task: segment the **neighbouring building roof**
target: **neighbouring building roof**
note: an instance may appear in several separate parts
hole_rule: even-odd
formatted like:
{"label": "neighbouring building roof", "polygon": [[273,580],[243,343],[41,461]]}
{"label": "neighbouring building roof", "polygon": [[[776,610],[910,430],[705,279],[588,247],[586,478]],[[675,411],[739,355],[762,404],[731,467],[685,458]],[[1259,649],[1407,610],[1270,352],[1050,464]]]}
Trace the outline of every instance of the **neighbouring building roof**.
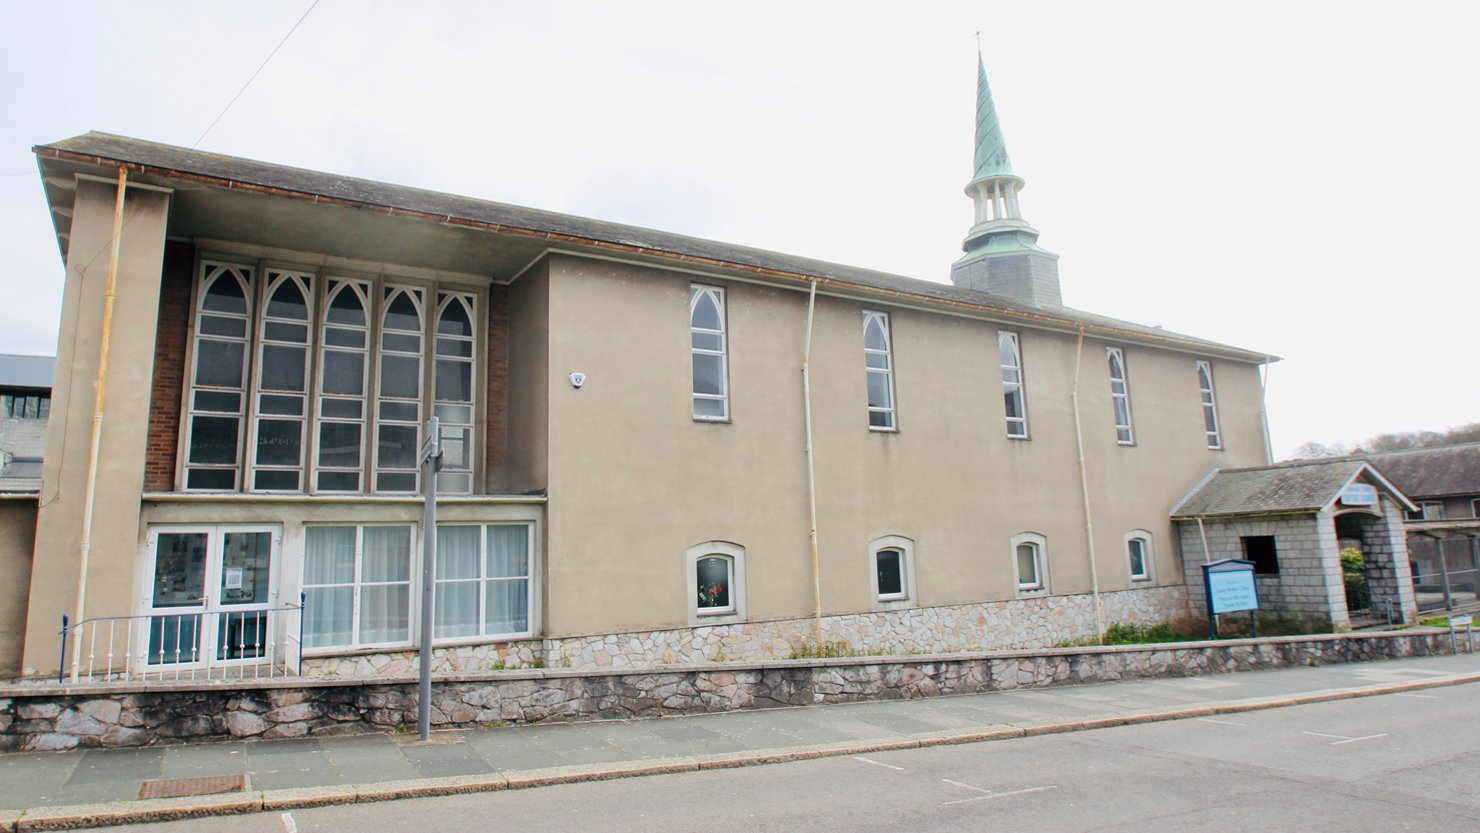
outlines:
{"label": "neighbouring building roof", "polygon": [[1408,508],[1413,508],[1411,502],[1368,462],[1356,459],[1307,461],[1238,469],[1216,470],[1172,510],[1171,517],[1175,519],[1236,515],[1297,513],[1318,511],[1332,504],[1349,484],[1365,473]]}
{"label": "neighbouring building roof", "polygon": [[1413,498],[1437,497],[1463,495],[1480,495],[1480,442],[1452,446],[1369,455],[1369,459],[1383,471],[1392,482]]}
{"label": "neighbouring building roof", "polygon": [[52,383],[55,357],[47,356],[0,354],[0,388],[51,389]]}
{"label": "neighbouring building roof", "polygon": [[1042,309],[971,289],[786,254],[490,201],[216,154],[104,133],[94,132],[35,147],[46,171],[48,159],[102,166],[127,165],[136,176],[189,180],[209,186],[267,193],[425,219],[452,226],[475,227],[512,235],[661,257],[702,265],[739,268],[787,278],[818,279],[835,286],[859,289],[924,301],[932,306],[967,307],[1069,329],[1084,327],[1093,335],[1118,336],[1174,349],[1208,352],[1248,362],[1276,361],[1277,357],[1138,324],[1061,307]]}

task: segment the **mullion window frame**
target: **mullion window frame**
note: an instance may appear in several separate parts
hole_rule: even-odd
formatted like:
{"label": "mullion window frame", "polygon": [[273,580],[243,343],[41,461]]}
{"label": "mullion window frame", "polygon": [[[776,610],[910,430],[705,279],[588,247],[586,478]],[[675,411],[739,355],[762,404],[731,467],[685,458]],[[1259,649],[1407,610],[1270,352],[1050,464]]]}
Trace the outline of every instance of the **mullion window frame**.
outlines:
{"label": "mullion window frame", "polygon": [[[243,477],[240,491],[267,494],[309,494],[310,431],[317,427],[312,411],[316,383],[317,349],[315,342],[319,287],[324,282],[315,271],[258,264],[257,308],[252,319],[252,350],[249,395],[250,426],[241,452]],[[307,306],[306,337],[301,347],[304,351],[304,383],[301,393],[265,389],[261,378],[265,365],[263,354],[268,345],[291,344],[267,339],[267,308],[278,281],[297,281]],[[256,459],[260,425],[263,420],[294,421],[292,416],[262,413],[261,401],[264,396],[302,396],[301,416],[295,419],[300,424],[298,462],[296,467],[259,465]],[[298,489],[259,489],[255,483],[258,471],[298,471]]]}
{"label": "mullion window frame", "polygon": [[[1221,424],[1218,417],[1215,388],[1212,372],[1211,363],[1205,360],[1196,360],[1196,370],[1208,449],[1221,450],[1223,446],[1221,439]],[[1211,429],[1207,428],[1211,423]]]}
{"label": "mullion window frame", "polygon": [[[889,312],[864,309],[863,313],[863,336],[865,359],[865,390],[870,431],[889,433],[898,432],[898,414],[892,348],[892,330]],[[876,375],[884,378],[888,401],[887,406],[877,406],[868,401],[868,381]],[[875,322],[879,322],[885,345],[883,349],[871,348],[868,344],[869,326]],[[884,368],[873,368],[868,361],[870,356],[883,356]],[[888,424],[874,425],[874,414],[882,414],[886,419]]]}
{"label": "mullion window frame", "polygon": [[[479,389],[482,383],[478,359],[482,344],[480,322],[481,307],[478,293],[435,287],[435,313],[430,321],[429,352],[430,372],[424,372],[424,376],[430,380],[431,413],[436,414],[441,406],[467,407],[469,416],[468,422],[449,422],[439,419],[439,433],[445,436],[448,427],[466,430],[465,449],[467,464],[465,469],[444,469],[446,474],[467,475],[466,488],[448,489],[443,487],[443,472],[439,472],[436,486],[438,494],[471,494],[474,490],[479,469],[477,462],[482,445],[478,440],[476,426],[478,421]],[[443,360],[464,363],[461,357],[453,356],[443,357],[438,350],[438,341],[444,338],[469,344],[470,353],[465,362],[469,367],[470,399],[464,402],[441,399],[437,390],[438,362]],[[444,313],[449,306],[456,303],[462,303],[469,320],[471,336],[443,336],[440,332],[440,324]]]}
{"label": "mullion window frame", "polygon": [[[376,290],[374,354],[376,355],[372,422],[376,433],[368,440],[370,479],[366,486],[365,494],[418,494],[422,488],[422,473],[420,465],[412,469],[381,467],[379,451],[379,431],[386,425],[412,426],[416,437],[414,444],[419,448],[424,439],[422,432],[432,393],[427,371],[431,337],[434,330],[430,321],[428,301],[435,298],[436,286],[400,280],[379,281]],[[420,348],[418,352],[418,378],[417,414],[414,422],[382,418],[380,411],[383,396],[385,358],[387,353],[382,342],[386,332],[384,319],[395,296],[404,291],[418,309],[420,324]],[[380,489],[379,478],[382,471],[405,473],[410,470],[414,475],[414,487],[410,490]],[[392,401],[406,403],[414,400],[402,397],[392,397]],[[406,351],[390,351],[392,356],[410,356]],[[410,331],[395,330],[391,332],[405,333]]]}
{"label": "mullion window frame", "polygon": [[[1112,414],[1116,430],[1117,445],[1130,446],[1135,445],[1134,423],[1131,399],[1129,391],[1128,370],[1122,349],[1118,347],[1107,347],[1106,352],[1111,388]],[[1122,424],[1121,417],[1122,404],[1125,418]],[[1120,377],[1115,376],[1118,368]]]}
{"label": "mullion window frame", "polygon": [[[1004,414],[1008,437],[1012,439],[1028,439],[1029,435],[1024,366],[1020,339],[1018,333],[1006,330],[998,330],[998,352],[1004,395]],[[1009,365],[1001,361],[1004,341],[1011,343],[1015,365]],[[1006,397],[1015,395],[1021,417],[1013,417],[1006,409]],[[1008,381],[1008,371],[1016,373],[1016,381]],[[1018,430],[1013,430],[1016,422]]]}
{"label": "mullion window frame", "polygon": [[[690,285],[690,295],[688,309],[691,335],[691,414],[694,421],[709,422],[729,422],[731,418],[728,349],[729,345],[727,295],[725,288],[720,286],[694,283]],[[693,367],[695,356],[718,356],[720,364],[719,376],[721,391],[717,394],[701,393],[694,389]],[[699,300],[704,297],[710,298],[715,306],[720,326],[718,330],[696,327],[694,319]],[[695,334],[718,335],[720,346],[718,350],[695,347],[692,340]],[[699,400],[720,402],[723,407],[722,413],[718,415],[700,414],[695,406]]]}
{"label": "mullion window frame", "polygon": [[[242,493],[248,481],[244,463],[250,420],[254,419],[252,377],[256,352],[255,336],[261,279],[261,263],[226,257],[197,257],[194,269],[189,327],[187,370],[181,406],[181,419],[177,440],[176,489],[182,492],[210,493],[215,492]],[[202,339],[226,339],[219,335],[202,335],[201,328],[203,314],[244,320],[244,336],[240,338],[244,354],[240,388],[231,389],[198,383]],[[191,463],[191,453],[197,415],[211,417],[234,417],[237,421],[235,460],[231,464]],[[246,310],[244,315],[204,310],[208,285],[234,271],[240,276]],[[234,413],[197,409],[197,393],[206,392],[234,393],[240,396],[238,408]],[[233,470],[233,484],[230,489],[189,487],[192,470],[220,471],[228,469]]]}
{"label": "mullion window frame", "polygon": [[[308,491],[315,494],[370,494],[369,440],[374,429],[374,387],[377,369],[375,292],[378,287],[378,281],[326,273],[319,282],[321,293],[318,301],[320,313],[317,328],[319,343],[314,351],[315,359],[310,432],[312,441],[309,463]],[[365,317],[363,359],[360,400],[361,416],[358,421],[340,417],[325,417],[322,412],[325,400],[346,400],[352,398],[341,394],[327,394],[323,391],[325,355],[328,351],[352,352],[351,348],[329,345],[327,336],[329,308],[336,285],[344,285],[339,291],[354,291],[355,287],[363,288],[363,293],[355,293],[360,300]],[[358,424],[361,428],[357,490],[322,489],[319,485],[320,472],[340,473],[352,470],[341,466],[324,466],[320,460],[321,427],[325,424]],[[349,329],[346,325],[335,324],[334,328]]]}
{"label": "mullion window frame", "polygon": [[[417,525],[408,523],[340,523],[328,522],[305,525],[305,540],[310,529],[354,528],[355,532],[353,583],[313,584],[302,583],[300,590],[306,594],[308,590],[351,587],[351,612],[348,644],[319,646],[304,649],[308,656],[327,656],[348,651],[359,651],[369,649],[398,649],[410,646],[415,642],[419,623],[420,581],[417,569],[419,536]],[[379,587],[403,586],[407,586],[407,635],[405,640],[380,642],[361,641],[361,634],[363,589],[368,586]],[[364,578],[365,531],[371,528],[408,528],[407,577],[406,581],[386,581],[366,582]],[[306,545],[303,558],[307,558]]]}
{"label": "mullion window frame", "polygon": [[[510,521],[482,523],[450,523],[437,525],[439,530],[449,527],[470,527],[478,530],[478,572],[476,577],[448,579],[433,578],[435,588],[460,584],[474,584],[477,588],[477,634],[440,637],[434,636],[439,623],[433,622],[434,644],[441,645],[472,644],[530,638],[535,635],[535,613],[536,579],[534,545],[534,523],[529,521]],[[487,592],[494,582],[525,581],[525,605],[526,627],[523,631],[509,632],[494,632],[489,629]],[[492,577],[488,571],[489,545],[489,531],[496,527],[523,527],[525,546],[525,573],[521,576]]]}

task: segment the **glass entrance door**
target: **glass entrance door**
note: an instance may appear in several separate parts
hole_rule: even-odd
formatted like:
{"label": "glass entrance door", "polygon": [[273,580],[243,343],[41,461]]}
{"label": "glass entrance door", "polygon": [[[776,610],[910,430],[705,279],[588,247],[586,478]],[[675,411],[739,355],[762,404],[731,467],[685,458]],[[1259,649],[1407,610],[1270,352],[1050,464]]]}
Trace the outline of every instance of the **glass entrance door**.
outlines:
{"label": "glass entrance door", "polygon": [[274,527],[213,527],[155,529],[150,532],[150,594],[146,602],[149,624],[142,653],[147,666],[157,668],[206,667],[256,661],[270,655],[269,645],[272,635],[268,626],[276,532]]}

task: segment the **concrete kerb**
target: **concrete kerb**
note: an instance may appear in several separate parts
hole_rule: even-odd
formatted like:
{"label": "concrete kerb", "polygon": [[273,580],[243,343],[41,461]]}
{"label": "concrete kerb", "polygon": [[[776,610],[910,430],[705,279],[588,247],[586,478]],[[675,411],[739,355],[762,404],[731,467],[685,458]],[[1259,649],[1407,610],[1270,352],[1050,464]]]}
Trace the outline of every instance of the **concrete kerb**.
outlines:
{"label": "concrete kerb", "polygon": [[198,817],[473,793],[715,769],[744,767],[828,757],[864,755],[877,752],[993,741],[1263,710],[1375,696],[1480,682],[1480,672],[1449,677],[1229,702],[1215,705],[1148,710],[1110,716],[1050,721],[988,729],[951,730],[860,742],[849,741],[705,756],[660,758],[633,762],[567,766],[466,776],[407,780],[360,785],[286,789],[192,798],[146,800],[126,803],[37,808],[21,812],[0,810],[0,833],[74,829],[175,820]]}

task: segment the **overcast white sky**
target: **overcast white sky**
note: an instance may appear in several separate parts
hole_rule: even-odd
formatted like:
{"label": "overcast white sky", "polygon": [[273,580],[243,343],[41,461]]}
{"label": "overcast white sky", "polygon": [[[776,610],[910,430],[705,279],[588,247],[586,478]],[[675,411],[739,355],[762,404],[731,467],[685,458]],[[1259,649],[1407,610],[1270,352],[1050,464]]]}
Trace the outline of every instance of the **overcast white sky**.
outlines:
{"label": "overcast white sky", "polygon": [[[977,29],[1016,172],[1027,180],[1022,211],[1057,253],[1068,305],[1280,355],[1270,374],[1269,409],[1277,457],[1308,440],[1351,443],[1385,431],[1436,429],[1480,420],[1476,230],[1480,225],[1480,51],[1474,44],[1480,5],[1472,2],[935,2],[931,3],[367,2],[323,0],[200,147],[220,152],[669,230],[946,282],[968,224]],[[30,147],[93,129],[190,146],[311,2],[0,3],[0,352],[54,353],[63,271]]]}

